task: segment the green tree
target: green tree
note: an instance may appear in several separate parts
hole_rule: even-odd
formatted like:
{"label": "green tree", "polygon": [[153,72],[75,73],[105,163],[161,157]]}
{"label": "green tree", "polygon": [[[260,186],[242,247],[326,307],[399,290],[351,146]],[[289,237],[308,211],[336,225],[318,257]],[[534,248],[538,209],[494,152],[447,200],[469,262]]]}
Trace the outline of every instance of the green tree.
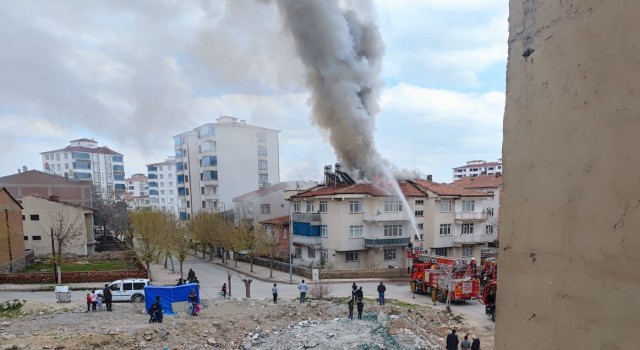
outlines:
{"label": "green tree", "polygon": [[133,246],[134,250],[145,264],[150,278],[150,263],[157,261],[160,253],[162,252],[162,248],[165,244],[163,241],[163,236],[166,232],[165,219],[163,213],[157,211],[145,210],[138,210],[131,213],[131,221],[133,229]]}
{"label": "green tree", "polygon": [[273,278],[273,264],[275,258],[281,255],[280,242],[280,238],[283,231],[283,225],[279,224],[275,224],[270,226],[270,231],[265,231],[261,229],[255,229],[256,238],[255,236],[256,245],[255,252],[257,256],[266,257],[269,259],[270,265],[270,278]]}

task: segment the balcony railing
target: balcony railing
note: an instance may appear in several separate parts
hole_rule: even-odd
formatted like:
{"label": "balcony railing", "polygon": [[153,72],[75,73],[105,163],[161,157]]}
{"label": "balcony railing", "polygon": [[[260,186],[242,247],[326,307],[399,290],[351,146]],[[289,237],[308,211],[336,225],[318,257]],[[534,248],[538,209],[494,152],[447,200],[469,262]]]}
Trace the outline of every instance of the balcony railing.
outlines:
{"label": "balcony railing", "polygon": [[321,221],[320,217],[322,216],[318,213],[293,213],[292,215],[292,219],[293,221],[304,222],[319,222]]}
{"label": "balcony railing", "polygon": [[321,237],[317,236],[305,236],[293,235],[293,241],[294,243],[298,243],[304,245],[314,246],[321,245]]}
{"label": "balcony railing", "polygon": [[482,221],[487,220],[487,213],[484,211],[480,212],[456,212],[455,215],[455,220],[466,221]]}
{"label": "balcony railing", "polygon": [[364,238],[364,245],[369,247],[390,246],[407,246],[410,240],[410,237],[403,237],[401,238]]}
{"label": "balcony railing", "polygon": [[404,212],[389,212],[369,213],[365,213],[363,220],[366,222],[377,222],[398,221],[402,221],[409,220],[408,215]]}
{"label": "balcony railing", "polygon": [[454,243],[463,244],[480,244],[494,241],[496,239],[496,235],[484,234],[463,234],[461,235],[454,235]]}

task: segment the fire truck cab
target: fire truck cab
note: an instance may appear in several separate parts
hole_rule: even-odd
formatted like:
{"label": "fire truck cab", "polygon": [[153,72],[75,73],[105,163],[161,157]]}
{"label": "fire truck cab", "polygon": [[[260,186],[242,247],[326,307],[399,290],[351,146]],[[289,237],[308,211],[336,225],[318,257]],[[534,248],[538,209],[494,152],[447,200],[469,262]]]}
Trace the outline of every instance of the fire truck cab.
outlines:
{"label": "fire truck cab", "polygon": [[441,302],[446,302],[448,296],[451,301],[467,300],[477,298],[480,294],[480,283],[479,279],[475,277],[473,272],[464,260],[433,255],[424,253],[419,255],[413,256],[414,262],[411,273],[411,292],[418,294],[430,294],[435,287],[436,299]]}

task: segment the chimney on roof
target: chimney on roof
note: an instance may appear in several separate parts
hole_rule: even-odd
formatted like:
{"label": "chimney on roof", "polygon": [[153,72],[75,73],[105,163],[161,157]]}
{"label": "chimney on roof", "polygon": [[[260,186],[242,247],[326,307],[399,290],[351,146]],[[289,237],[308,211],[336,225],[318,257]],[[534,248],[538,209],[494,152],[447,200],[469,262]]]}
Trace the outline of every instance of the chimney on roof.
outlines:
{"label": "chimney on roof", "polygon": [[427,181],[432,181],[432,175],[427,175]]}
{"label": "chimney on roof", "polygon": [[51,195],[50,197],[49,195],[49,200],[55,202],[59,202],[60,198],[58,195]]}

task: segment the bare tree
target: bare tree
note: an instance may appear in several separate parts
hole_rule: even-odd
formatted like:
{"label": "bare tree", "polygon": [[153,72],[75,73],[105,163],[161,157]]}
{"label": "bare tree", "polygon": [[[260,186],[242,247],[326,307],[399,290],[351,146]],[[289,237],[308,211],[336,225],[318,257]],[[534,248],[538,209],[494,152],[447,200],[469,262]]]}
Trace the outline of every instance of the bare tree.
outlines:
{"label": "bare tree", "polygon": [[270,264],[270,278],[273,278],[273,265],[275,257],[279,257],[281,252],[280,245],[280,238],[283,228],[282,224],[273,224],[269,232],[259,229],[254,230],[256,237],[255,236],[256,245],[255,252],[257,256],[268,257]]}
{"label": "bare tree", "polygon": [[58,259],[62,257],[64,250],[72,246],[80,247],[86,244],[85,240],[80,239],[86,232],[84,226],[84,215],[83,210],[66,204],[60,203],[48,211],[48,215],[50,220],[51,226],[47,228],[43,227],[44,232],[52,235],[56,246],[57,254]]}
{"label": "bare tree", "polygon": [[311,285],[309,292],[312,297],[316,299],[323,300],[329,297],[333,292],[333,286],[327,282],[322,279]]}
{"label": "bare tree", "polygon": [[251,272],[253,272],[253,251],[255,248],[255,237],[253,232],[252,227],[245,224],[240,224],[233,232],[233,236],[231,237],[231,241],[232,249],[234,253],[233,258],[234,262],[234,266],[237,267],[236,253],[240,253],[246,254],[249,256],[251,265]]}

